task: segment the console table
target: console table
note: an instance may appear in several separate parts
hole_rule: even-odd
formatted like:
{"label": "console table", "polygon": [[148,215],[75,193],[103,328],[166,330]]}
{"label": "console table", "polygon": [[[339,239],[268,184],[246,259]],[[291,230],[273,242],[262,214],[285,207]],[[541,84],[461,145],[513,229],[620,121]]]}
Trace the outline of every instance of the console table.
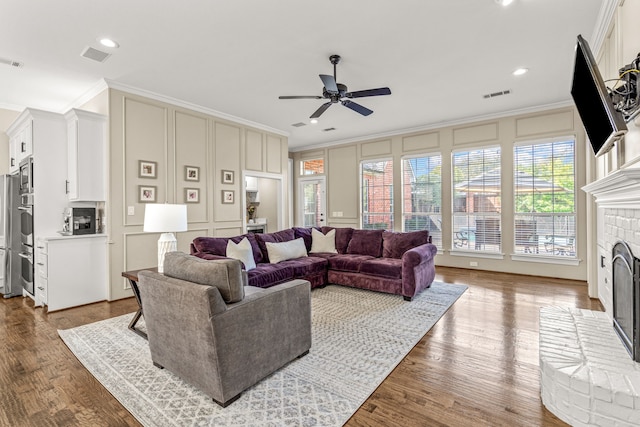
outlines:
{"label": "console table", "polygon": [[139,308],[128,326],[129,329],[146,339],[148,339],[146,333],[139,330],[135,328],[136,323],[138,322],[143,313],[141,300],[138,285],[138,276],[139,272],[144,270],[158,272],[157,266],[152,268],[147,268],[122,272],[122,276],[128,279],[132,289]]}

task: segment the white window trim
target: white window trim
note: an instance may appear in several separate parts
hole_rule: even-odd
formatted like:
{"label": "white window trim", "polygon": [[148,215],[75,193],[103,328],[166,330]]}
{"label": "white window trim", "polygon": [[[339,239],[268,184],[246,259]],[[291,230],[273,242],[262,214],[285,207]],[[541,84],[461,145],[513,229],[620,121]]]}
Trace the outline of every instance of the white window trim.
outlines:
{"label": "white window trim", "polygon": [[[363,163],[370,163],[390,161],[393,165],[393,157],[389,158],[378,158],[364,159],[360,160],[359,170],[358,176],[359,184],[358,188],[359,208],[359,219],[360,229],[364,229],[364,224],[363,217],[364,213],[363,208],[363,199],[362,195],[363,183]],[[395,210],[395,200],[393,200],[394,205],[391,211],[392,215]],[[395,215],[394,216],[394,229],[396,220]],[[394,166],[394,174],[395,172],[395,164]],[[393,190],[395,191],[395,187]]]}
{"label": "white window trim", "polygon": [[[404,177],[404,161],[413,159],[429,157],[440,156],[441,167],[442,167],[443,159],[442,161],[443,156],[442,152],[438,151],[428,153],[414,154],[401,156],[400,161],[401,185],[402,202],[401,211],[401,229],[404,233],[404,217],[405,213],[407,213],[404,209],[405,204],[404,201],[404,184],[405,186]],[[441,176],[440,187],[441,198],[440,203],[441,215],[442,217],[443,204],[443,200],[442,196],[443,192],[443,182]]]}

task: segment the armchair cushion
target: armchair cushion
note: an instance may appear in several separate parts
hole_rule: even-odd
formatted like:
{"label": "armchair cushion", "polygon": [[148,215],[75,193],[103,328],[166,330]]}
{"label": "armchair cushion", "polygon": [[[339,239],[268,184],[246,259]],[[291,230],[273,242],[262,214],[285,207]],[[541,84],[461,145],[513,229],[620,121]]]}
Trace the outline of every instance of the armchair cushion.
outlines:
{"label": "armchair cushion", "polygon": [[244,297],[244,287],[247,275],[243,274],[240,261],[234,259],[214,260],[207,260],[193,256],[180,252],[170,252],[165,255],[164,266],[164,275],[170,277],[192,282],[203,285],[216,287],[225,302],[229,303],[241,301]]}

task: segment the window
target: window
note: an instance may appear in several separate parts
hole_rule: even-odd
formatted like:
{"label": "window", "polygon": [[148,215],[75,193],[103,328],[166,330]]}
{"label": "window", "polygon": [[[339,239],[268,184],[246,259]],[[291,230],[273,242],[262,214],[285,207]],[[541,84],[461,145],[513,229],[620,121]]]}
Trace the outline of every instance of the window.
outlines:
{"label": "window", "polygon": [[376,161],[362,162],[361,165],[362,229],[380,229],[393,230],[393,164],[391,160]]}
{"label": "window", "polygon": [[300,163],[300,175],[309,175],[324,174],[324,159],[313,159],[311,160],[302,160]]}
{"label": "window", "polygon": [[518,144],[514,149],[514,187],[515,253],[522,254],[568,257],[576,257],[575,170],[575,140],[566,138],[559,141]]}
{"label": "window", "polygon": [[458,249],[483,252],[501,252],[501,188],[500,147],[492,147],[468,151],[453,152],[453,216],[452,233],[453,249]]}
{"label": "window", "polygon": [[402,167],[403,183],[402,199],[403,207],[403,231],[428,230],[435,246],[441,247],[442,240],[441,227],[442,220],[441,213],[441,155],[436,155],[403,159]]}

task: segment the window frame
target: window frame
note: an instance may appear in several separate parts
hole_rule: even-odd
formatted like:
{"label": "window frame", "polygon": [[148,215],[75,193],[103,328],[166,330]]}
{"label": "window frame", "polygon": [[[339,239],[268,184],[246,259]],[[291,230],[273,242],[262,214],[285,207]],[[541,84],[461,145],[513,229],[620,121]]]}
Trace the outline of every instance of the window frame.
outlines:
{"label": "window frame", "polygon": [[[576,188],[578,177],[578,166],[577,162],[578,152],[578,143],[576,135],[566,135],[555,137],[518,141],[513,144],[512,156],[513,168],[513,189],[512,198],[513,220],[513,249],[512,260],[566,263],[574,263],[578,261],[578,245],[579,241],[578,224],[578,192]],[[515,175],[519,169],[516,157],[516,150],[520,147],[528,147],[536,145],[561,143],[572,142],[573,146],[572,164],[573,170],[573,209],[571,213],[554,211],[550,213],[523,212],[517,211],[517,192]],[[553,232],[554,239],[550,241],[544,240],[541,245],[537,222],[535,233],[538,241],[537,249],[530,252],[517,252],[517,246],[523,246],[517,244],[516,225],[518,220],[522,220],[523,215],[535,218],[551,217],[554,223]],[[564,241],[556,245],[555,240],[555,223],[557,216],[573,216],[573,234],[570,239],[568,233]]]}
{"label": "window frame", "polygon": [[[390,210],[388,213],[391,222],[386,230],[393,231],[394,229],[396,219],[394,214],[395,212],[395,203],[393,195],[394,189],[394,170],[395,166],[393,157],[387,157],[385,158],[361,159],[359,163],[359,187],[358,194],[359,200],[360,218],[359,220],[361,229],[365,229],[365,224],[364,220],[365,214],[369,214],[369,209],[366,213],[364,210],[364,197],[363,199],[364,186],[363,165],[366,163],[390,162],[392,166],[389,203],[390,201]],[[374,214],[386,214],[386,212],[374,212]],[[367,187],[367,192],[368,194],[371,188]],[[367,205],[369,205],[369,200],[367,200]]]}
{"label": "window frame", "polygon": [[[409,161],[413,159],[427,159],[437,157],[439,157],[440,167],[442,170],[443,162],[443,155],[441,151],[436,151],[432,152],[406,155],[400,157],[401,164],[400,166],[401,180],[401,193],[402,197],[401,202],[401,229],[404,233],[407,231],[405,227],[405,214],[422,214],[419,212],[409,212],[405,211],[405,205],[406,201],[405,196],[405,161]],[[440,211],[439,214],[440,218],[441,232],[440,238],[433,239],[432,230],[429,230],[432,236],[433,242],[438,248],[442,248],[442,228],[443,224],[442,221],[443,199],[442,195],[443,189],[443,185],[442,172],[440,175],[440,186],[439,190],[440,192],[439,207]],[[423,214],[427,215],[431,216],[431,214]]]}

